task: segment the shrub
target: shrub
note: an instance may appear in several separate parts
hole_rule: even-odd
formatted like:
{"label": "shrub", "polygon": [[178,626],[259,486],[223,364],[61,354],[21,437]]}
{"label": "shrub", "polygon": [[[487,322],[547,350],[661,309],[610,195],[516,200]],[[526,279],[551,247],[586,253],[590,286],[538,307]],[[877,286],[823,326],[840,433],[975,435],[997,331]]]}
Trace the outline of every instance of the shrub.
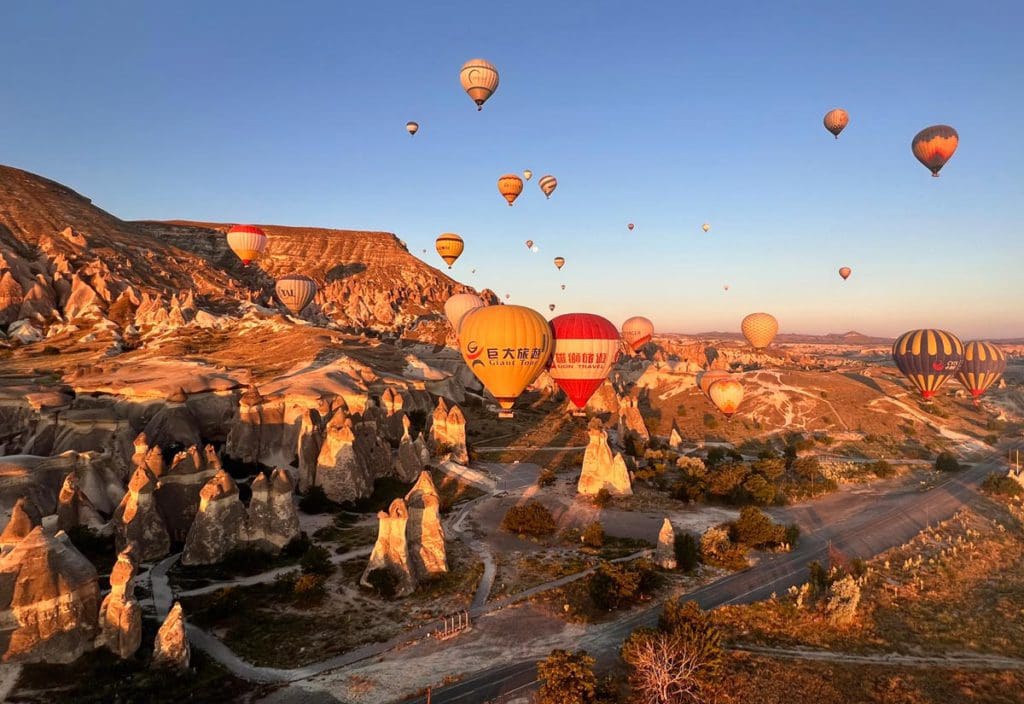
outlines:
{"label": "shrub", "polygon": [[308,489],[306,493],[299,501],[299,509],[308,515],[322,514],[332,512],[338,509],[338,505],[328,499],[322,487],[318,486],[313,486]]}
{"label": "shrub", "polygon": [[816,594],[824,594],[830,585],[830,581],[827,569],[818,561],[815,560],[808,564],[809,577],[808,582]]}
{"label": "shrub", "polygon": [[599,548],[603,546],[605,534],[601,523],[596,521],[591,523],[586,527],[581,536],[581,542],[588,547]]}
{"label": "shrub", "polygon": [[293,593],[294,601],[297,605],[310,606],[321,603],[326,595],[325,583],[327,578],[323,575],[317,574],[302,574],[295,582],[293,588]]}
{"label": "shrub", "polygon": [[990,473],[985,479],[981,486],[982,490],[990,494],[1012,498],[1024,495],[1024,487],[1010,476],[996,473]]}
{"label": "shrub", "polygon": [[951,452],[943,451],[937,457],[935,463],[935,469],[944,472],[955,472],[960,470],[961,468],[960,464],[956,458]]}
{"label": "shrub", "polygon": [[370,572],[367,576],[367,580],[378,595],[386,599],[394,598],[397,588],[397,581],[390,571],[386,569],[378,568]]}
{"label": "shrub", "polygon": [[706,464],[709,468],[714,468],[724,460],[726,456],[725,448],[716,446],[709,449],[707,453]]}
{"label": "shrub", "polygon": [[634,604],[646,596],[654,584],[654,564],[648,560],[640,559],[627,564],[621,564],[602,562],[588,581],[588,592],[592,602],[599,609],[610,611]]}
{"label": "shrub", "polygon": [[896,474],[895,470],[889,463],[884,460],[877,460],[867,465],[867,469],[879,478],[887,478]]}
{"label": "shrub", "polygon": [[593,496],[593,502],[596,507],[600,508],[604,508],[611,504],[612,498],[610,491],[606,488],[602,488]]}
{"label": "shrub", "polygon": [[557,477],[553,471],[549,469],[545,469],[538,475],[537,484],[540,487],[545,487],[553,485],[556,481]]}
{"label": "shrub", "polygon": [[786,525],[785,529],[784,538],[785,543],[790,546],[790,549],[795,548],[799,540],[800,534],[800,529],[798,525],[794,523]]}
{"label": "shrub", "polygon": [[555,522],[550,510],[536,500],[529,500],[523,504],[512,506],[502,520],[501,527],[505,530],[513,533],[530,535],[539,537],[548,536],[554,533],[556,528]]}
{"label": "shrub", "polygon": [[308,575],[312,575],[329,576],[337,567],[330,561],[330,553],[326,548],[316,545],[312,545],[305,553],[300,560],[300,564],[303,574]]}
{"label": "shrub", "polygon": [[717,417],[713,414],[709,412],[705,412],[703,416],[703,423],[706,428],[710,429],[714,429],[718,427],[718,421]]}
{"label": "shrub", "polygon": [[685,532],[677,533],[674,540],[674,551],[679,569],[686,571],[690,571],[696,568],[699,562],[699,551],[697,542],[692,534]]}
{"label": "shrub", "polygon": [[785,539],[786,529],[773,523],[769,516],[756,507],[749,506],[743,508],[737,521],[730,526],[730,538],[735,542],[756,548],[761,548],[782,543]]}
{"label": "shrub", "polygon": [[762,476],[758,474],[754,474],[747,479],[743,484],[743,488],[750,497],[753,502],[760,505],[768,505],[774,500],[776,493],[776,489]]}
{"label": "shrub", "polygon": [[570,652],[559,649],[552,651],[549,657],[537,663],[538,677],[544,682],[537,695],[537,704],[593,704],[597,701],[598,683],[594,670],[595,660],[584,651]]}

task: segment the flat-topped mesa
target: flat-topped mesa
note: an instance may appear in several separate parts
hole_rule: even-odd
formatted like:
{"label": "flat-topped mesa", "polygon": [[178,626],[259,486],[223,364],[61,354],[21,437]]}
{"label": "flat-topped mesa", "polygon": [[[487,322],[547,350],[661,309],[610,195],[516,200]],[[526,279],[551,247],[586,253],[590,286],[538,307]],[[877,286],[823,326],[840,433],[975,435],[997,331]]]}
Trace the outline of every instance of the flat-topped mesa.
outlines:
{"label": "flat-topped mesa", "polygon": [[390,574],[395,584],[395,596],[405,596],[412,593],[416,587],[416,580],[413,573],[406,535],[407,526],[409,519],[409,511],[403,499],[396,499],[391,503],[388,512],[378,512],[379,528],[378,538],[359,583],[366,587],[374,587],[370,574],[377,570],[385,570]]}
{"label": "flat-topped mesa", "polygon": [[613,495],[632,495],[629,473],[621,454],[613,454],[608,443],[607,434],[600,425],[599,419],[594,419],[589,430],[589,441],[585,452],[583,466],[578,485],[578,493],[586,495],[595,495],[602,489],[606,489]]}
{"label": "flat-topped mesa", "polygon": [[58,529],[67,531],[80,526],[95,530],[100,530],[107,524],[80,486],[76,473],[72,471],[66,476],[58,497],[57,516]]}
{"label": "flat-topped mesa", "polygon": [[155,488],[155,481],[144,467],[138,467],[130,477],[127,491],[121,502],[115,510],[112,520],[114,526],[115,544],[118,551],[123,551],[130,543],[135,545],[135,555],[138,560],[146,562],[160,559],[167,555],[170,549],[170,539],[166,524],[157,506],[154,494]]}
{"label": "flat-topped mesa", "polygon": [[354,501],[372,495],[374,479],[357,457],[354,445],[356,437],[353,431],[351,419],[339,412],[329,421],[318,458],[315,479],[315,484],[323,489],[327,497],[336,502]]}
{"label": "flat-topped mesa", "polygon": [[230,552],[240,546],[244,539],[245,532],[246,510],[239,497],[237,485],[226,471],[220,470],[201,489],[199,507],[194,521],[188,532],[181,560],[184,565],[214,564],[220,561]]}
{"label": "flat-topped mesa", "polygon": [[0,536],[0,551],[13,547],[30,534],[33,529],[39,525],[38,521],[33,519],[32,514],[27,508],[27,501],[26,497],[19,497],[12,508],[11,516],[5,528]]}
{"label": "flat-topped mesa", "polygon": [[0,662],[35,662],[64,663],[73,661],[92,647],[97,629],[99,594],[96,569],[73,545],[64,532],[51,536],[38,525],[8,552],[0,557],[0,616],[4,637],[0,639]]}
{"label": "flat-topped mesa", "polygon": [[247,512],[245,540],[250,546],[276,555],[300,534],[299,520],[293,497],[293,486],[285,468],[276,468],[268,479],[264,473],[259,474],[252,483],[252,495]]}
{"label": "flat-topped mesa", "polygon": [[460,464],[467,464],[469,460],[466,439],[466,422],[464,414],[458,406],[454,404],[449,409],[442,396],[438,398],[438,404],[433,413],[430,431],[431,447],[435,453],[450,452],[451,460]]}
{"label": "flat-topped mesa", "polygon": [[137,569],[132,546],[128,546],[119,554],[110,576],[111,592],[104,598],[99,611],[99,635],[96,642],[97,647],[105,647],[123,659],[130,658],[138,649],[141,643],[142,623],[142,614],[140,606],[134,595],[134,581]]}

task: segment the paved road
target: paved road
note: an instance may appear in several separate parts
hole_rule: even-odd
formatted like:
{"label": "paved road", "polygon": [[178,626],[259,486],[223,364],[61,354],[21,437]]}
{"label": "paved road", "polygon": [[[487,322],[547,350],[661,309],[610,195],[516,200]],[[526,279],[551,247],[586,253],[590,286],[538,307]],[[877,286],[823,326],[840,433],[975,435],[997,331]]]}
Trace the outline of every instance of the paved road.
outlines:
{"label": "paved road", "polygon": [[[729,604],[747,603],[763,599],[806,581],[808,563],[814,560],[825,561],[830,545],[849,557],[871,557],[908,541],[928,525],[952,516],[961,506],[977,499],[976,487],[989,472],[1006,469],[998,460],[992,459],[975,465],[926,490],[911,489],[873,497],[866,505],[862,495],[851,491],[828,502],[816,502],[807,507],[801,521],[806,529],[797,549],[790,553],[768,556],[752,568],[725,577],[687,595],[706,609]],[[536,667],[532,660],[492,668],[475,674],[460,682],[433,692],[432,704],[479,704],[520,690],[525,691],[536,685]],[[609,642],[622,642],[634,628],[656,624],[660,608],[651,608],[610,624],[598,633],[581,638],[579,647],[595,646],[599,648]],[[409,700],[410,704],[425,702],[424,697]]]}

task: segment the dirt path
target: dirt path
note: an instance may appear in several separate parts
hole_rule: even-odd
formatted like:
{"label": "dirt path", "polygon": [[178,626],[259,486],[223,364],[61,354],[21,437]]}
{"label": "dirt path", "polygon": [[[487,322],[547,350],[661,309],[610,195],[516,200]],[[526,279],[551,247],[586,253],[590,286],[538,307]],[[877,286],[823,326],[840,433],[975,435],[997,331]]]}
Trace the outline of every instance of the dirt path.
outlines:
{"label": "dirt path", "polygon": [[727,648],[729,650],[777,658],[901,667],[1003,670],[1024,670],[1024,659],[982,653],[962,652],[921,656],[896,653],[880,653],[862,654],[803,648],[792,648],[746,645],[734,645]]}

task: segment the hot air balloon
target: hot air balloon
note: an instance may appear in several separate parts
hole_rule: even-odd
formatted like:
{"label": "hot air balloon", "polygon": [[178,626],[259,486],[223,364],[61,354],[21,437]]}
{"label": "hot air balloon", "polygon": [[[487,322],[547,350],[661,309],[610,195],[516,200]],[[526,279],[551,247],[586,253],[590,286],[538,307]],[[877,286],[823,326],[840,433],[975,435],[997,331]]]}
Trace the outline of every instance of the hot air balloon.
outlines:
{"label": "hot air balloon", "polygon": [[464,243],[461,237],[454,233],[443,233],[435,240],[435,246],[438,253],[444,261],[448,264],[448,268],[451,269],[452,264],[459,258],[464,249]]}
{"label": "hot air balloon", "polygon": [[528,249],[532,249],[534,245],[534,241],[531,239],[525,240],[525,244]]}
{"label": "hot air balloon", "polygon": [[712,383],[709,387],[708,395],[710,399],[728,419],[735,413],[743,399],[744,391],[742,384],[734,379],[722,379]]}
{"label": "hot air balloon", "polygon": [[549,370],[551,376],[577,408],[583,409],[591,397],[608,376],[617,359],[620,346],[619,333],[611,322],[601,316],[585,313],[570,313],[555,317],[550,323],[554,338],[554,347]]}
{"label": "hot air balloon", "polygon": [[956,375],[957,378],[970,393],[977,403],[980,396],[989,388],[1000,379],[1007,367],[1007,359],[1003,351],[993,343],[982,341],[969,341],[964,347],[963,363]]}
{"label": "hot air balloon", "polygon": [[933,177],[939,177],[939,172],[956,151],[958,144],[958,134],[954,128],[946,125],[935,125],[927,128],[919,132],[912,141],[912,150],[916,158],[931,171]]}
{"label": "hot air balloon", "polygon": [[418,122],[410,121],[406,125],[407,130],[410,135],[415,135],[419,128]]}
{"label": "hot air balloon", "polygon": [[561,287],[562,290],[565,290],[566,286],[565,284],[562,284]]}
{"label": "hot air balloon", "polygon": [[700,390],[707,396],[712,384],[720,380],[730,378],[731,374],[727,371],[719,369],[713,369],[701,373],[698,377],[698,382]]}
{"label": "hot air balloon", "polygon": [[427,250],[425,247],[422,251],[425,255],[427,251]]}
{"label": "hot air balloon", "polygon": [[514,174],[505,174],[499,178],[497,183],[499,192],[507,201],[510,208],[523,189],[523,180]]}
{"label": "hot air balloon", "polygon": [[506,293],[505,296],[506,300],[510,299],[510,293]]}
{"label": "hot air balloon", "polygon": [[728,284],[724,284],[723,286],[723,290],[726,291],[727,291],[730,289],[730,285]]}
{"label": "hot air balloon", "polygon": [[964,349],[962,342],[952,333],[935,329],[919,329],[907,332],[900,336],[893,345],[892,356],[898,368],[920,391],[925,399],[931,399],[948,378],[956,373],[962,365]]}
{"label": "hot air balloon", "polygon": [[557,179],[551,175],[545,175],[539,179],[538,184],[540,188],[548,199],[557,186]]}
{"label": "hot air balloon", "polygon": [[266,247],[268,239],[263,230],[255,225],[233,225],[227,232],[227,241],[230,248],[241,260],[244,266],[248,266],[253,261],[257,260]]}
{"label": "hot air balloon", "polygon": [[[504,305],[479,308],[466,314],[460,325],[459,336],[460,352],[469,368],[495,398],[503,410],[507,412],[521,393],[546,367],[552,348],[552,335],[548,322],[536,311],[522,306]],[[504,413],[501,417],[510,417],[509,413]]]}
{"label": "hot air balloon", "polygon": [[529,181],[532,177],[533,173],[532,170],[527,169],[523,171],[523,176],[526,181]]}
{"label": "hot air balloon", "polygon": [[553,259],[555,267],[560,270],[564,266],[565,262],[565,258],[560,256]]}
{"label": "hot air balloon", "polygon": [[635,316],[626,320],[623,324],[621,330],[621,335],[627,344],[633,351],[637,351],[650,341],[652,337],[654,329],[653,323],[647,318],[640,316]]}
{"label": "hot air balloon", "polygon": [[471,273],[474,274],[476,273],[476,269],[474,267],[472,270],[471,268]]}
{"label": "hot air balloon", "polygon": [[704,223],[702,226],[702,230],[706,233],[710,231],[711,227],[709,223]]}
{"label": "hot air balloon", "polygon": [[549,311],[553,312],[555,310],[556,306],[556,304],[549,304]]}
{"label": "hot air balloon", "polygon": [[768,346],[774,338],[778,330],[778,323],[774,316],[767,313],[760,312],[748,315],[742,320],[741,329],[744,336],[754,349],[762,349]]}
{"label": "hot air balloon", "polygon": [[839,135],[847,125],[849,121],[849,115],[845,110],[837,108],[828,112],[824,117],[823,122],[826,129],[838,139]]}
{"label": "hot air balloon", "polygon": [[634,223],[629,223],[627,224],[627,228],[629,231],[633,231],[635,226]]}
{"label": "hot air balloon", "polygon": [[472,310],[486,306],[486,304],[479,296],[469,293],[453,294],[444,304],[444,312],[454,332],[457,334],[459,330],[459,326],[463,317]]}
{"label": "hot air balloon", "polygon": [[843,266],[839,270],[839,274],[844,280],[848,279],[852,272],[852,268]]}
{"label": "hot air balloon", "polygon": [[499,75],[496,67],[484,59],[471,59],[464,64],[460,72],[460,79],[462,87],[478,107],[478,111],[482,110],[483,105],[497,89],[499,84]]}
{"label": "hot air balloon", "polygon": [[306,276],[297,274],[291,274],[277,279],[275,286],[275,292],[278,299],[287,309],[297,316],[313,300],[317,291],[317,286],[314,280]]}

